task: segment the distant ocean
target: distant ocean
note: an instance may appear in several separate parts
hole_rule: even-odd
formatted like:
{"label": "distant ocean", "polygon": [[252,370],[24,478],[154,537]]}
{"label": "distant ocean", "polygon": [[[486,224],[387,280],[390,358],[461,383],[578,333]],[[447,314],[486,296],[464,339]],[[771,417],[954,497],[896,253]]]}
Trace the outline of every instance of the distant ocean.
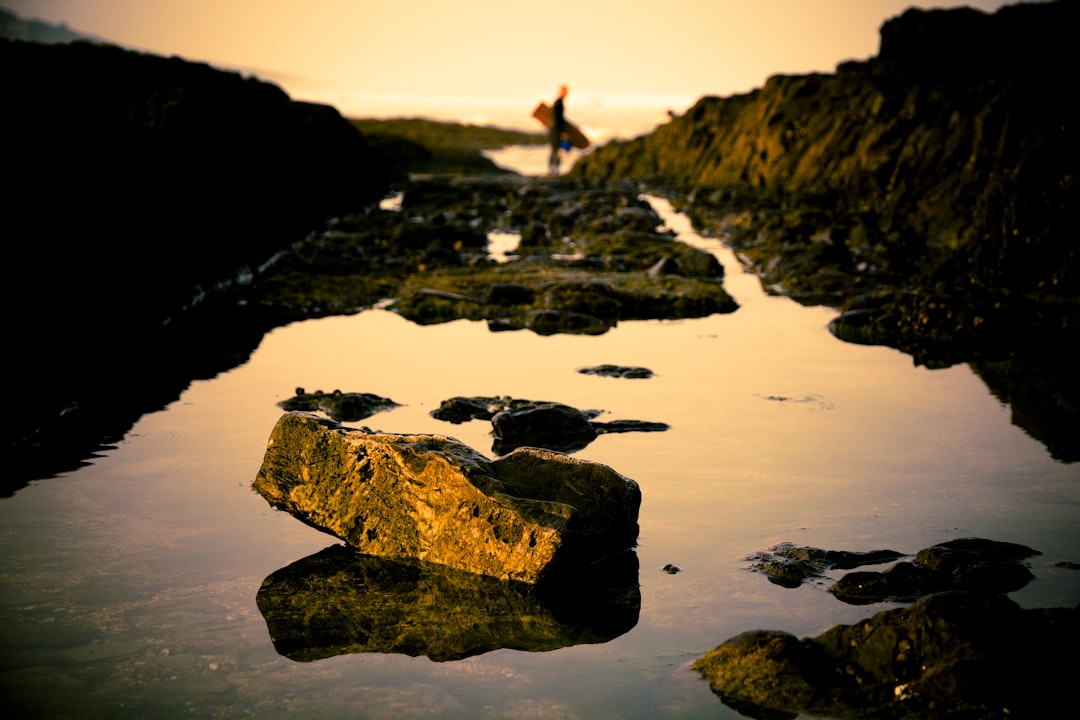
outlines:
{"label": "distant ocean", "polygon": [[[295,100],[309,99],[333,105],[347,118],[419,118],[540,133],[544,127],[532,117],[533,108],[542,100],[550,102],[552,98],[536,97],[498,98],[420,98],[322,93],[317,97],[285,88]],[[661,97],[603,97],[592,94],[571,92],[566,102],[568,118],[580,128],[592,142],[592,149],[615,139],[629,139],[651,132],[671,119],[671,113],[682,114],[697,98]],[[484,153],[497,164],[525,175],[539,175],[547,172],[547,148],[534,146],[516,146]],[[564,161],[561,170],[566,171],[583,152],[574,150]]]}
{"label": "distant ocean", "polygon": [[[346,117],[361,118],[386,118],[415,117],[532,132],[542,131],[542,127],[531,115],[538,101],[551,102],[552,97],[480,97],[476,98],[416,97],[354,93],[347,90],[299,86],[294,80],[280,84],[294,99],[315,101],[333,105]],[[568,118],[582,129],[595,145],[614,139],[628,139],[654,130],[657,126],[670,120],[670,113],[681,114],[696,101],[696,97],[662,96],[609,96],[572,90],[566,101]]]}

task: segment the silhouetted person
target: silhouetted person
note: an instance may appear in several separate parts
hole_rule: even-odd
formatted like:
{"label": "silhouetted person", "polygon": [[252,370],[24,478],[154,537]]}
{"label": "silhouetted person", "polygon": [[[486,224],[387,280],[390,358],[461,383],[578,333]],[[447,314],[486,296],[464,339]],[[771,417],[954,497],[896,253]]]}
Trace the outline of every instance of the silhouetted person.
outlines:
{"label": "silhouetted person", "polygon": [[554,175],[559,173],[563,143],[566,126],[564,100],[568,91],[567,85],[561,85],[557,99],[553,102],[549,132],[549,138],[551,149],[549,160],[549,174]]}

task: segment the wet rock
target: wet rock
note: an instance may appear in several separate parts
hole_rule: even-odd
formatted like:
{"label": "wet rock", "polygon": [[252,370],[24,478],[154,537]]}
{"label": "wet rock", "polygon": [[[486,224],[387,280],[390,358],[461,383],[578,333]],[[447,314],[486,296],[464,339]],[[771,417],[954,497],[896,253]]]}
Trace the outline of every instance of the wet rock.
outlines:
{"label": "wet rock", "polygon": [[826,550],[811,547],[797,546],[791,543],[781,543],[769,551],[757,553],[745,559],[752,562],[751,568],[766,575],[771,582],[784,587],[791,588],[797,587],[807,580],[823,577],[829,569],[849,569],[861,566],[886,563],[904,557],[902,553],[891,550],[877,550],[865,552]]}
{"label": "wet rock", "polygon": [[353,422],[361,420],[380,412],[401,406],[392,400],[370,393],[344,393],[337,389],[330,393],[318,390],[311,394],[298,387],[296,396],[277,403],[281,408],[288,411],[324,412],[337,422]]}
{"label": "wet rock", "polygon": [[637,624],[641,604],[637,556],[632,552],[620,553],[588,568],[540,586],[517,582],[508,582],[428,563],[409,563],[366,555],[337,544],[275,572],[264,580],[255,598],[277,653],[301,663],[353,653],[392,653],[426,657],[437,662],[451,661],[505,648],[539,653],[580,644],[607,642],[629,631]]}
{"label": "wet rock", "polygon": [[816,637],[800,639],[781,631],[754,630],[733,637],[693,663],[723,703],[752,718],[793,718],[800,714],[838,718],[993,718],[1054,716],[1072,705],[1073,664],[1060,661],[1062,650],[1080,642],[1080,610],[1059,608],[1024,610],[1003,595],[947,591],[924,597],[907,608],[884,611],[854,625],[839,625]]}
{"label": "wet rock", "polygon": [[641,497],[637,484],[604,465],[574,459],[558,452],[526,447],[493,461],[452,439],[435,435],[398,435],[349,428],[308,413],[286,413],[274,427],[254,487],[273,506],[339,538],[364,553],[386,558],[423,560],[474,573],[531,583],[552,578],[634,546],[638,531],[637,518]]}
{"label": "wet rock", "polygon": [[596,439],[598,433],[591,421],[590,415],[583,411],[560,403],[550,402],[538,402],[500,411],[492,417],[493,434],[495,438],[494,451],[499,454],[504,454],[520,447],[533,446],[568,452],[580,450]]}
{"label": "wet rock", "polygon": [[501,455],[520,447],[538,447],[565,452],[574,452],[585,447],[601,434],[635,432],[658,432],[670,429],[669,424],[636,420],[618,420],[599,423],[592,419],[602,414],[599,410],[584,411],[557,402],[524,400],[507,397],[488,397],[484,396],[464,397],[459,396],[442,401],[439,408],[431,412],[432,417],[457,424],[476,419],[491,420],[495,439],[492,452]]}
{"label": "wet rock", "polygon": [[440,407],[430,413],[433,418],[457,424],[476,419],[489,420],[498,412],[511,406],[515,401],[508,397],[493,397],[475,396],[471,397],[457,396],[441,402]]}
{"label": "wet rock", "polygon": [[653,374],[652,370],[643,367],[625,366],[620,366],[609,364],[601,365],[579,369],[579,372],[583,374],[622,378],[639,379],[651,378]]}
{"label": "wet rock", "polygon": [[827,589],[843,602],[857,605],[890,601],[909,602],[933,593],[949,590],[963,590],[999,593],[1011,592],[1023,587],[1034,577],[1022,561],[1040,553],[1026,546],[977,538],[964,538],[923,549],[910,561],[894,562],[909,556],[892,550],[876,550],[868,552],[834,551],[782,543],[767,551],[748,556],[752,569],[766,575],[770,581],[783,587],[794,588],[809,580],[821,578],[830,570],[849,570],[868,565],[896,563],[882,571],[858,571],[845,574]]}
{"label": "wet rock", "polygon": [[829,591],[842,601],[855,605],[891,601],[908,602],[932,593],[948,590],[963,590],[994,593],[1008,593],[1022,588],[1035,577],[1022,561],[1040,552],[1021,545],[975,538],[964,538],[933,546],[919,551],[912,562],[899,563],[883,572],[856,572],[847,574],[830,587]]}
{"label": "wet rock", "polygon": [[598,434],[606,434],[636,432],[662,432],[670,429],[670,425],[665,423],[648,421],[634,420],[615,420],[613,421],[601,422],[593,421],[592,425]]}

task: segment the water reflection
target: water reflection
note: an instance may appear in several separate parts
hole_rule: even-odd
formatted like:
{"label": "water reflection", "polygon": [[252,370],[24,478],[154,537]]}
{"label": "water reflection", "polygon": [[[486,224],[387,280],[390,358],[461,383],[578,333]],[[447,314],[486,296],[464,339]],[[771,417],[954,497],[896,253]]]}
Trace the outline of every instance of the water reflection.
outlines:
{"label": "water reflection", "polygon": [[256,599],[278,654],[305,663],[339,655],[363,653],[392,653],[426,657],[438,662],[460,659],[503,648],[539,652],[577,645],[603,643],[626,633],[637,624],[641,604],[636,553],[626,552],[553,583],[541,586],[505,581],[430,564],[407,564],[357,553],[344,545],[334,545],[278,570],[264,580]]}

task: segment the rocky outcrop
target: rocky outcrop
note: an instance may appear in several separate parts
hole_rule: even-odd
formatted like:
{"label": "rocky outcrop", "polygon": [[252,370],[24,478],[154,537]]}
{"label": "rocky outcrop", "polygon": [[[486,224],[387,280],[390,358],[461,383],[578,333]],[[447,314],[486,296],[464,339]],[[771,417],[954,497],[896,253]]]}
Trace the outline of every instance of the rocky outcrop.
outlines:
{"label": "rocky outcrop", "polygon": [[275,424],[254,487],[271,505],[337,537],[366,554],[393,559],[418,560],[503,579],[533,583],[552,578],[635,546],[638,531],[637,518],[641,497],[637,484],[603,465],[577,460],[556,452],[527,447],[492,461],[454,440],[435,435],[396,435],[349,428],[308,413],[287,413]]}
{"label": "rocky outcrop", "polygon": [[669,195],[703,234],[722,235],[770,293],[787,295],[802,303],[830,305],[841,311],[829,329],[843,341],[894,346],[930,368],[971,361],[995,370],[983,375],[996,395],[1017,397],[1016,421],[1047,444],[1055,458],[1072,462],[1080,458],[1080,398],[1075,379],[1080,343],[1080,260],[1075,239],[1079,233],[1076,132],[1080,111],[1056,78],[1071,64],[1072,28],[1080,22],[1080,4],[1062,1],[1008,5],[991,15],[972,9],[910,10],[882,25],[879,55],[863,62],[845,62],[834,73],[771,77],[761,88],[740,96],[702,98],[684,114],[638,139],[611,143],[578,160],[570,174],[587,179],[634,179]]}
{"label": "rocky outcrop", "polygon": [[880,55],[865,62],[845,62],[834,75],[772,76],[763,88],[741,96],[703,98],[682,116],[638,139],[610,144],[578,160],[572,174],[587,178],[637,178],[690,192],[689,207],[700,225],[729,231],[736,246],[771,285],[779,281],[791,295],[839,300],[878,285],[944,285],[945,294],[1003,290],[1048,303],[1077,297],[1080,285],[1076,252],[1076,150],[1074,105],[1053,79],[1069,62],[1072,28],[1080,12],[1074,2],[1007,5],[992,16],[967,8],[945,11],[911,9],[882,26]]}
{"label": "rocky outcrop", "polygon": [[497,263],[484,256],[462,254],[460,263],[429,265],[430,272],[412,274],[398,287],[392,309],[419,324],[435,324],[463,318],[487,321],[494,331],[528,329],[539,334],[603,334],[622,320],[693,317],[736,311],[737,303],[722,289],[723,268],[713,255],[675,241],[672,233],[658,230],[662,221],[631,184],[464,178],[427,180],[410,184],[403,196],[401,211],[410,223],[466,224],[492,231],[519,232],[522,240],[511,262]]}
{"label": "rocky outcrop", "polygon": [[426,657],[437,662],[456,660],[503,648],[539,653],[580,644],[604,643],[628,632],[637,624],[641,606],[637,556],[632,552],[621,553],[585,569],[541,585],[504,581],[428,563],[408,563],[365,555],[338,544],[276,571],[264,580],[255,598],[277,652],[301,663],[352,653],[393,653]]}
{"label": "rocky outcrop", "polygon": [[[17,378],[12,404],[21,409],[19,427],[5,439],[18,457],[10,480],[37,464],[54,462],[69,448],[94,449],[119,437],[140,414],[172,402],[191,380],[240,363],[257,344],[269,322],[257,306],[211,305],[216,288],[245,281],[259,266],[333,215],[360,211],[386,194],[393,165],[333,108],[293,101],[275,85],[205,65],[84,42],[52,45],[0,40],[4,110],[0,118],[0,133],[9,140],[4,156],[5,210],[0,221],[12,272],[3,285],[2,303],[10,311],[9,340],[21,349],[8,359]],[[72,348],[79,348],[79,363],[69,362]]]}
{"label": "rocky outcrop", "polygon": [[1063,608],[1025,610],[1004,596],[963,592],[946,592],[925,597],[907,608],[884,611],[852,625],[839,625],[818,636],[800,639],[784,631],[754,630],[733,637],[693,663],[725,704],[752,718],[793,718],[801,714],[839,718],[976,718],[1047,717],[1059,715],[1075,703],[1072,693],[1074,664],[1060,660],[1080,639],[1080,610]]}

